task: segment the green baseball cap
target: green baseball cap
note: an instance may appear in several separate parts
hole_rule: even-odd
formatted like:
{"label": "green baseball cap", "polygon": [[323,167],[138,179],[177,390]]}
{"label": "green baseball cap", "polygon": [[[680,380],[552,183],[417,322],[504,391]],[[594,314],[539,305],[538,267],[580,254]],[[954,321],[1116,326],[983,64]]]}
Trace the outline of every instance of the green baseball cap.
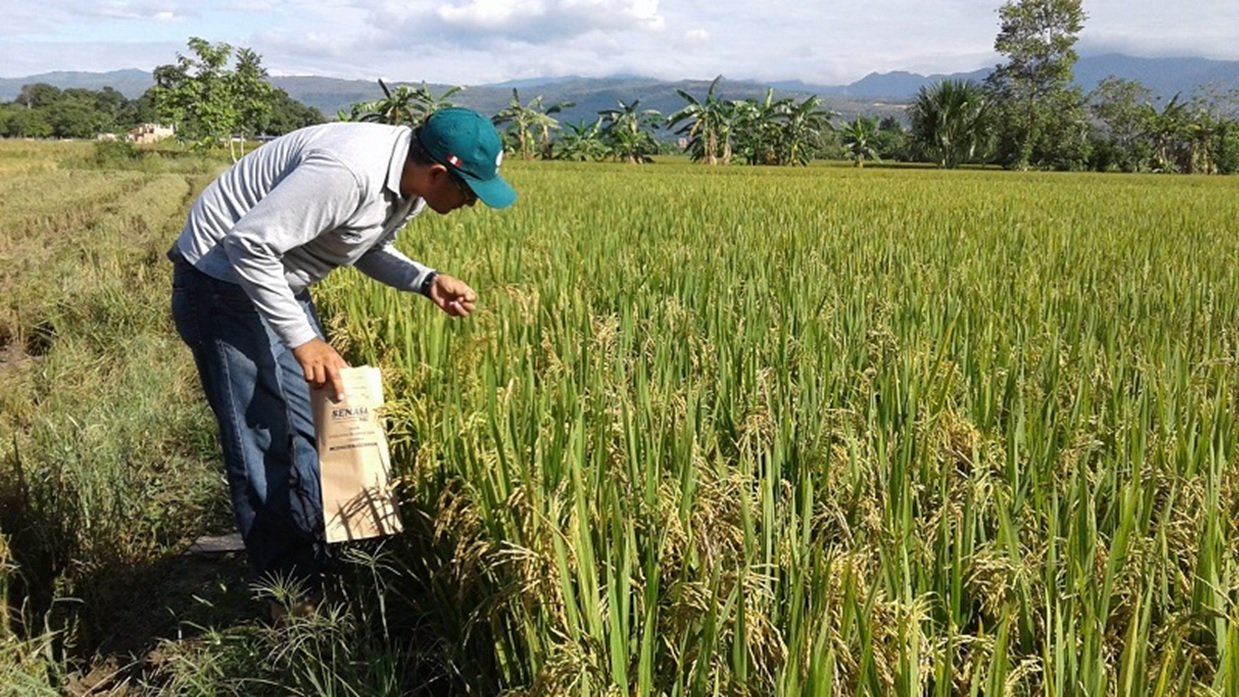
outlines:
{"label": "green baseball cap", "polygon": [[506,208],[516,201],[517,193],[498,173],[504,154],[502,140],[490,120],[477,112],[466,108],[450,107],[433,112],[417,131],[422,148],[433,159],[461,178],[485,205],[494,208]]}

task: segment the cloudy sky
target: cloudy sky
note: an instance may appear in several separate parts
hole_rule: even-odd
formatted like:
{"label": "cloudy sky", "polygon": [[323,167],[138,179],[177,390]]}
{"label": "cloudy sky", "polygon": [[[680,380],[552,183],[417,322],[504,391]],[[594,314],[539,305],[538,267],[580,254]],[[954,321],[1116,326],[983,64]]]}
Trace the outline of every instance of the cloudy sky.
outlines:
{"label": "cloudy sky", "polygon": [[[0,0],[0,77],[20,77],[52,70],[147,69],[173,61],[191,35],[255,49],[272,74],[479,84],[539,76],[635,74],[663,78],[709,78],[721,73],[732,79],[799,79],[818,84],[847,83],[875,71],[905,70],[928,73],[970,70],[998,62],[992,49],[1000,0],[569,0],[315,1],[257,0]],[[1189,11],[1165,0],[1085,0],[1086,23],[1079,48],[1084,53],[1119,51],[1142,56],[1196,56],[1239,60],[1239,0],[1186,0]]]}

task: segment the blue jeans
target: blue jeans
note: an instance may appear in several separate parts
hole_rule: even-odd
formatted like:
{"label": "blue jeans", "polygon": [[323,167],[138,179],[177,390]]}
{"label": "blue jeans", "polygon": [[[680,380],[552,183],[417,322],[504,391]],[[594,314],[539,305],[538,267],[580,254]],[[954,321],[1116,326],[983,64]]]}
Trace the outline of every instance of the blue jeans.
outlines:
{"label": "blue jeans", "polygon": [[[178,333],[192,351],[204,393],[217,421],[233,510],[253,571],[261,578],[293,578],[313,588],[319,585],[326,552],[318,460],[308,384],[291,351],[271,331],[241,286],[212,278],[196,269],[175,251],[169,255],[173,261],[172,313]],[[323,335],[310,295],[305,291],[296,296],[320,339]]]}

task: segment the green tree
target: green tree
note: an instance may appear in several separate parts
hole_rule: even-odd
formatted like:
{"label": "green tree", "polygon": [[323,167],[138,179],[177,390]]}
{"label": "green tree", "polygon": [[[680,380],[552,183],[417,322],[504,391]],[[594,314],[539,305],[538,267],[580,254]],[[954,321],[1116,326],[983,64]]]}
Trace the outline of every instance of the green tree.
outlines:
{"label": "green tree", "polygon": [[1232,119],[1226,119],[1220,123],[1216,133],[1217,149],[1217,165],[1219,174],[1234,174],[1239,173],[1239,121]]}
{"label": "green tree", "polygon": [[88,96],[93,103],[93,107],[99,115],[101,132],[115,132],[128,129],[128,124],[123,120],[128,107],[129,101],[123,94],[109,86],[105,86],[101,90],[90,92]]}
{"label": "green tree", "polygon": [[[275,89],[268,82],[266,69],[261,66],[261,56],[249,48],[238,48],[235,66],[230,77],[232,97],[236,105],[237,121],[234,132],[241,136],[240,146],[243,155],[244,149],[245,137],[258,135],[262,130],[268,116],[271,112]],[[234,139],[229,137],[230,153]]]}
{"label": "green tree", "polygon": [[954,168],[981,155],[988,138],[989,108],[985,91],[975,82],[945,79],[921,88],[909,112],[912,136],[921,149],[942,168]]}
{"label": "green tree", "polygon": [[880,156],[877,149],[877,144],[879,135],[877,118],[858,116],[853,121],[844,123],[839,129],[845,151],[856,167],[863,168],[866,159],[880,162]]}
{"label": "green tree", "polygon": [[171,123],[176,130],[178,139],[203,147],[210,147],[231,134],[238,118],[237,109],[228,84],[228,64],[233,48],[227,43],[212,44],[198,37],[190,37],[188,44],[192,55],[177,54],[176,64],[157,66],[154,71],[156,108],[160,119]]}
{"label": "green tree", "polygon": [[232,68],[233,46],[222,42],[214,44],[198,37],[190,37],[188,44],[191,55],[177,54],[177,63],[157,67],[154,72],[155,86],[154,97],[158,117],[173,124],[179,139],[207,148],[227,138],[231,154],[235,162],[237,154],[233,149],[232,134],[251,132],[260,124],[270,100],[272,89],[268,82],[258,54],[243,48],[238,51],[236,67]]}
{"label": "green tree", "polygon": [[403,124],[410,125],[418,123],[422,116],[420,108],[415,101],[415,94],[407,85],[397,85],[394,89],[390,88],[380,79],[379,83],[384,92],[384,96],[373,101],[355,104],[356,121],[397,125]]}
{"label": "green tree", "polygon": [[127,101],[118,117],[118,123],[125,131],[139,124],[155,122],[159,119],[155,105],[155,88],[151,87],[135,100]]}
{"label": "green tree", "polygon": [[[25,84],[16,100],[8,106],[14,111],[8,116],[0,133],[24,137],[45,137],[91,139],[102,133],[115,132],[121,128],[128,102],[122,94],[109,87],[98,90],[79,88],[60,89],[45,83]],[[19,116],[16,111],[26,112]]]}
{"label": "green tree", "polygon": [[1185,100],[1176,95],[1159,111],[1151,105],[1144,106],[1147,129],[1153,151],[1153,170],[1161,172],[1199,174],[1211,174],[1234,171],[1235,158],[1234,141],[1235,122],[1224,115],[1212,101],[1204,97]]}
{"label": "green tree", "polygon": [[505,138],[511,150],[526,160],[533,158],[533,139],[531,131],[533,124],[533,118],[536,112],[530,107],[521,102],[517,88],[513,88],[512,95],[508,105],[497,113],[492,120],[496,127],[506,125]]}
{"label": "green tree", "polygon": [[53,136],[54,132],[53,127],[45,111],[41,109],[32,109],[28,107],[21,107],[13,110],[8,113],[6,129],[6,135],[12,137],[35,138],[48,138]]}
{"label": "green tree", "polygon": [[878,125],[878,132],[876,142],[876,148],[882,160],[907,161],[911,159],[909,149],[911,140],[908,131],[900,121],[895,116],[886,116],[881,119]]}
{"label": "green tree", "polygon": [[56,101],[38,108],[46,114],[53,130],[53,136],[59,138],[89,139],[111,128],[105,113],[98,110],[96,103],[96,94],[92,91],[80,88],[72,88],[61,93]]}
{"label": "green tree", "polygon": [[372,113],[369,107],[373,105],[373,102],[359,102],[351,104],[348,109],[338,109],[335,115],[335,120],[339,122],[362,122],[368,114]]}
{"label": "green tree", "polygon": [[1153,101],[1153,92],[1139,82],[1110,76],[1100,82],[1087,98],[1087,104],[1092,117],[1096,120],[1095,135],[1098,144],[1094,149],[1094,162],[1098,169],[1117,169],[1129,172],[1141,171],[1148,167],[1152,159],[1152,149],[1149,137],[1150,126],[1148,105]]}
{"label": "green tree", "polygon": [[837,114],[823,107],[820,97],[810,96],[798,103],[790,98],[774,99],[774,89],[769,87],[762,101],[751,99],[732,102],[732,112],[728,121],[736,146],[736,151],[750,164],[785,165],[805,165],[821,150],[832,131],[831,121]]}
{"label": "green tree", "polygon": [[459,85],[448,87],[441,95],[434,95],[424,81],[421,86],[415,90],[424,106],[426,116],[441,109],[457,106],[450,98],[467,88],[463,85]]}
{"label": "green tree", "polygon": [[23,85],[15,102],[29,109],[49,106],[61,98],[62,94],[60,89],[47,83],[34,83]]}
{"label": "green tree", "polygon": [[282,135],[303,127],[319,124],[325,121],[324,115],[316,108],[310,107],[294,99],[283,89],[275,88],[269,100],[270,108],[260,124],[258,132],[269,135]]}
{"label": "green tree", "polygon": [[1073,66],[1078,58],[1074,48],[1086,17],[1079,0],[1009,0],[999,9],[1000,29],[994,48],[1008,59],[987,78],[986,85],[999,112],[998,156],[1006,166],[1023,170],[1031,166],[1064,169],[1080,166],[1086,154],[1087,128],[1080,90],[1071,86]]}

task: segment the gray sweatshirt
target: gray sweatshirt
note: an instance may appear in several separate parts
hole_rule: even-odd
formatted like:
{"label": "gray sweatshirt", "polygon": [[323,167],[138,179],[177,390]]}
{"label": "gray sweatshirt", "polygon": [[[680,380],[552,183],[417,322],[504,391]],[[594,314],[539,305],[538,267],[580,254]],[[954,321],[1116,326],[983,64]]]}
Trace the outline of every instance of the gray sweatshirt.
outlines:
{"label": "gray sweatshirt", "polygon": [[411,135],[408,127],[363,123],[332,123],[304,128],[281,137],[249,153],[209,185],[195,202],[175,246],[187,260],[206,275],[242,286],[272,329],[289,347],[297,347],[317,336],[293,296],[340,266],[351,265],[372,278],[402,290],[415,291],[432,270],[400,253],[393,244],[397,232],[425,207],[421,198],[402,199],[400,181]]}

